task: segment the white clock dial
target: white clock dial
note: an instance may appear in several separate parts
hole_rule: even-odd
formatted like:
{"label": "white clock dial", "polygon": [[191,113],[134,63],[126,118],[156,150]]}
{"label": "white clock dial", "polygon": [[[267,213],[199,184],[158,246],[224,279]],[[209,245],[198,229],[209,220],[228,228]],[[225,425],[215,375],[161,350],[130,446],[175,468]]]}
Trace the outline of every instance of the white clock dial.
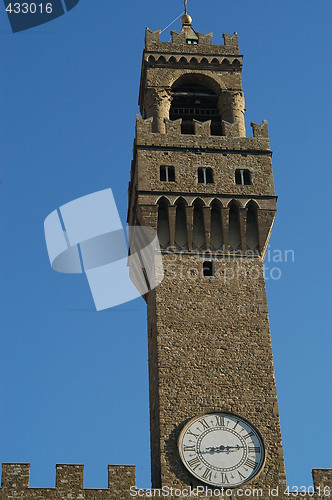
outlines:
{"label": "white clock dial", "polygon": [[263,441],[258,431],[244,419],[232,414],[216,412],[197,417],[188,422],[182,431],[179,438],[179,450],[182,461],[191,474],[203,482],[218,487],[236,487],[246,482],[254,477],[262,467],[265,455]]}

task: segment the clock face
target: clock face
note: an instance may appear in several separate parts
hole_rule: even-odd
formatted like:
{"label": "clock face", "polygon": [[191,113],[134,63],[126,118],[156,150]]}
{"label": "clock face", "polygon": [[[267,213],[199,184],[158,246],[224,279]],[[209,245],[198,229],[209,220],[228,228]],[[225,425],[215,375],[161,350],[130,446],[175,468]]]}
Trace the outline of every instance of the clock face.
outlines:
{"label": "clock face", "polygon": [[253,478],[259,471],[263,464],[265,455],[263,441],[258,431],[244,419],[232,414],[216,412],[197,417],[188,422],[180,434],[178,446],[182,461],[191,474],[203,482],[218,487],[226,487],[230,488],[238,486]]}

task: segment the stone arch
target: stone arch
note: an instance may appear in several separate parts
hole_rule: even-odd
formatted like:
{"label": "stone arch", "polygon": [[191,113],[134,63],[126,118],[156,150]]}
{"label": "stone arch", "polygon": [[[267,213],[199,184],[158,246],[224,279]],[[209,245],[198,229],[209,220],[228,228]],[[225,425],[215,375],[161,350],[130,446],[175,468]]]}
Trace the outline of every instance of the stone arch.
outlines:
{"label": "stone arch", "polygon": [[251,200],[246,204],[247,212],[246,235],[246,243],[247,249],[254,251],[260,250],[259,249],[258,223],[258,206],[256,202]]}
{"label": "stone arch", "polygon": [[213,200],[212,198],[208,204],[208,206],[211,206],[211,208],[213,204],[216,204],[222,208],[224,207],[224,205],[220,199],[214,198]]}
{"label": "stone arch", "polygon": [[230,61],[226,58],[224,58],[222,62],[222,66],[228,66],[226,67],[230,66]]}
{"label": "stone arch", "polygon": [[205,248],[205,237],[204,222],[203,209],[204,205],[203,201],[198,197],[193,203],[194,210],[193,219],[193,248],[197,250],[201,250],[201,249]]}
{"label": "stone arch", "polygon": [[211,64],[215,65],[219,65],[219,62],[217,58],[213,58],[211,62]]}
{"label": "stone arch", "polygon": [[240,205],[237,200],[231,200],[228,205],[229,209],[229,224],[228,239],[229,247],[231,251],[238,250],[241,246],[240,226],[239,211]]}
{"label": "stone arch", "polygon": [[223,242],[222,221],[221,212],[222,208],[222,204],[219,200],[215,199],[210,203],[211,209],[211,221],[210,244],[212,250],[222,250],[224,241]]}
{"label": "stone arch", "polygon": [[203,57],[200,61],[201,64],[208,65],[208,59],[205,57]]}
{"label": "stone arch", "polygon": [[227,207],[230,207],[231,204],[235,204],[238,208],[243,208],[241,202],[237,199],[233,199],[231,200],[227,203]]}
{"label": "stone arch", "polygon": [[188,64],[188,60],[183,56],[181,57],[179,62],[183,64]]}
{"label": "stone arch", "polygon": [[194,206],[195,203],[199,203],[202,207],[206,205],[203,199],[199,197],[197,197],[189,204],[192,206]]}
{"label": "stone arch", "polygon": [[192,57],[190,60],[190,63],[193,64],[198,64],[198,61],[196,57]]}
{"label": "stone arch", "polygon": [[241,64],[239,60],[238,59],[234,59],[232,63],[232,66],[238,68],[242,65]]}
{"label": "stone arch", "polygon": [[244,207],[247,208],[250,202],[251,203],[253,204],[256,205],[257,209],[260,209],[261,208],[260,205],[257,200],[248,200],[248,201],[244,203]]}
{"label": "stone arch", "polygon": [[[213,78],[204,74],[194,72],[196,73],[187,73],[174,80],[171,84],[171,88],[173,89],[181,85],[189,83],[195,83],[213,91],[218,96],[222,90],[219,83]],[[204,58],[200,61],[206,63],[208,62],[206,58]]]}
{"label": "stone arch", "polygon": [[183,197],[179,197],[175,203],[176,209],[175,232],[175,244],[178,248],[183,249],[188,249],[188,245],[187,228],[186,219],[185,206],[187,206],[187,202]]}
{"label": "stone arch", "polygon": [[159,63],[165,64],[166,62],[166,58],[164,56],[160,56],[157,61]]}
{"label": "stone arch", "polygon": [[186,73],[173,82],[171,89],[172,99],[169,116],[170,120],[182,119],[181,129],[181,133],[186,134],[195,134],[194,120],[202,122],[211,120],[211,135],[222,135],[222,125],[218,102],[221,90],[219,84],[212,78],[200,73]]}
{"label": "stone arch", "polygon": [[169,59],[169,62],[172,63],[177,63],[177,61],[175,57],[173,56],[172,55]]}
{"label": "stone arch", "polygon": [[170,204],[169,200],[163,196],[157,201],[158,207],[158,216],[157,233],[161,249],[162,248],[167,248],[170,244],[169,218],[168,215],[168,207]]}
{"label": "stone arch", "polygon": [[148,59],[148,62],[151,64],[155,64],[156,61],[154,56],[150,55]]}
{"label": "stone arch", "polygon": [[183,204],[181,205],[187,206],[188,204],[187,200],[184,197],[180,196],[174,201],[174,205]]}

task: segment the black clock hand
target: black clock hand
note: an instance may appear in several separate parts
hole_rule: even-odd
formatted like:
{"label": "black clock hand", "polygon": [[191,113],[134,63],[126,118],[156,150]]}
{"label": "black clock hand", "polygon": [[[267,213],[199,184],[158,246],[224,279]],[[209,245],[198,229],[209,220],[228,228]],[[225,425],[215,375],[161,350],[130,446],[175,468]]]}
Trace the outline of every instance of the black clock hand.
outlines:
{"label": "black clock hand", "polygon": [[209,447],[206,449],[210,451],[201,451],[202,454],[212,453],[217,452],[217,453],[226,452],[227,454],[245,447],[243,446],[238,445],[234,446],[229,446],[221,445],[218,447]]}

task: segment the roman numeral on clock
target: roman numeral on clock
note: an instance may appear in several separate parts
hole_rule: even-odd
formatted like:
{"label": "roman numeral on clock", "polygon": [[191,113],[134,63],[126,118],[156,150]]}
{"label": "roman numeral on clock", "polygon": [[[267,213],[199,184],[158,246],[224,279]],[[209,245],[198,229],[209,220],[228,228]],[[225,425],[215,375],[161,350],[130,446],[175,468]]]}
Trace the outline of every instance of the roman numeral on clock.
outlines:
{"label": "roman numeral on clock", "polygon": [[215,418],[216,416],[216,421],[217,421],[216,425],[219,426],[223,426],[225,425],[224,420],[224,416],[222,416],[216,415]]}
{"label": "roman numeral on clock", "polygon": [[258,463],[249,458],[248,458],[244,464],[244,465],[253,469],[255,469],[257,467]]}
{"label": "roman numeral on clock", "polygon": [[229,480],[226,473],[221,473],[221,481],[222,483],[226,483],[229,484]]}
{"label": "roman numeral on clock", "polygon": [[190,466],[192,470],[195,470],[198,466],[202,465],[201,464],[200,460],[196,457],[195,458],[188,461],[188,465]]}
{"label": "roman numeral on clock", "polygon": [[244,439],[246,439],[254,435],[254,434],[251,430],[251,432],[246,434],[246,435],[243,436]]}
{"label": "roman numeral on clock", "polygon": [[197,438],[199,437],[199,434],[196,434],[189,430],[188,429],[187,434],[188,434],[193,436]]}
{"label": "roman numeral on clock", "polygon": [[239,419],[234,426],[233,429],[234,430],[236,428],[239,423]]}
{"label": "roman numeral on clock", "polygon": [[195,452],[195,445],[190,445],[192,446],[184,446],[184,451],[190,451]]}
{"label": "roman numeral on clock", "polygon": [[256,446],[249,446],[248,449],[249,453],[261,453],[261,451],[260,447]]}
{"label": "roman numeral on clock", "polygon": [[200,421],[199,419],[199,423],[203,426],[203,429],[208,429],[210,428],[206,420],[205,419],[201,419]]}
{"label": "roman numeral on clock", "polygon": [[211,470],[207,468],[206,469],[202,476],[203,479],[207,479],[207,480],[211,481],[212,474],[212,470]]}
{"label": "roman numeral on clock", "polygon": [[239,472],[241,471],[237,471],[239,475],[241,480],[244,480],[245,478],[246,477]]}

